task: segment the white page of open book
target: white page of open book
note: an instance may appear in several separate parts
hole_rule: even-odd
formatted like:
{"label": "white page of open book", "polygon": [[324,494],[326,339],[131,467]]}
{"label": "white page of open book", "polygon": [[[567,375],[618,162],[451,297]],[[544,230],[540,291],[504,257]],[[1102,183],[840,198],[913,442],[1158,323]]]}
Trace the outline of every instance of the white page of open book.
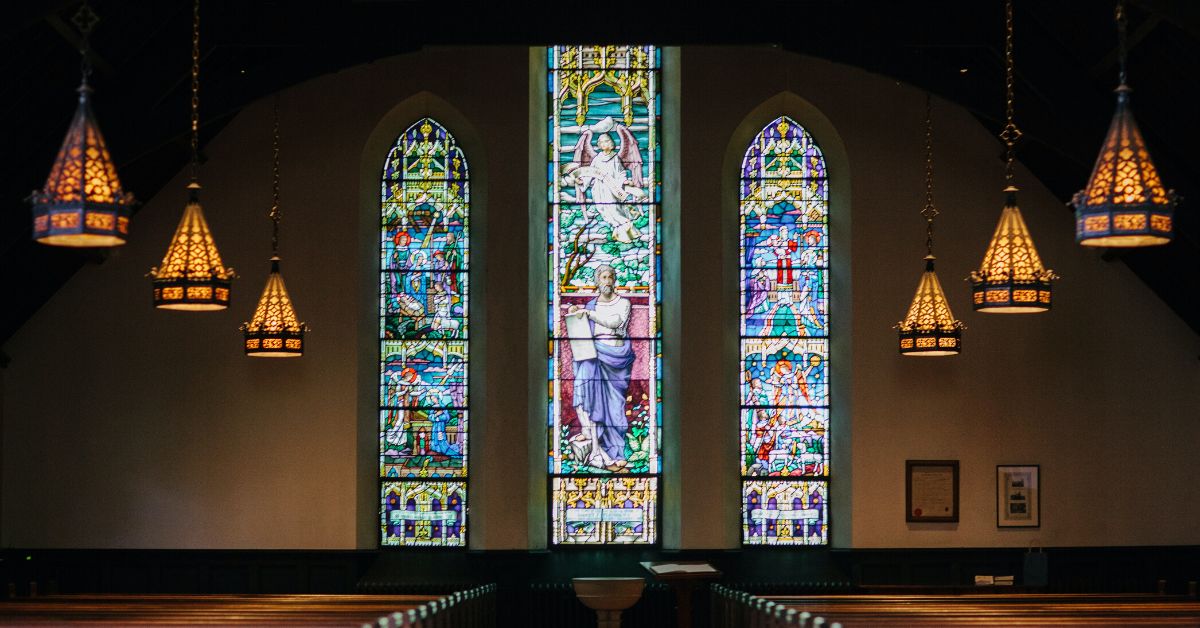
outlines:
{"label": "white page of open book", "polygon": [[704,573],[717,571],[710,565],[705,563],[699,564],[682,564],[669,563],[651,566],[651,570],[655,573]]}

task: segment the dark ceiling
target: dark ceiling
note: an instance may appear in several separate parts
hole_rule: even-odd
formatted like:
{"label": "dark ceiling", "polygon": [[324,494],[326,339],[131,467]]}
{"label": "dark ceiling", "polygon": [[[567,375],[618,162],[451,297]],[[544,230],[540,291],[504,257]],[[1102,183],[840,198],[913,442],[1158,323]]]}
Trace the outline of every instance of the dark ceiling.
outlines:
{"label": "dark ceiling", "polygon": [[[643,41],[666,45],[707,44],[768,44],[853,65],[925,88],[972,111],[988,129],[999,130],[1002,113],[1003,4],[1001,0],[726,3],[715,9],[696,3],[525,4],[505,2],[451,5],[412,1],[336,0],[310,3],[278,0],[205,0],[202,10],[202,143],[217,133],[243,106],[278,89],[345,67],[438,44],[538,45],[569,42]],[[71,21],[79,1],[10,4],[0,25],[0,53],[5,81],[0,137],[7,165],[0,189],[8,210],[0,213],[0,276],[9,296],[0,312],[0,344],[8,339],[83,263],[102,263],[107,252],[66,250],[31,243],[28,193],[42,185],[73,111],[79,72],[78,39]],[[1015,0],[1018,121],[1026,135],[1018,156],[1059,198],[1066,199],[1084,184],[1111,117],[1117,61],[1112,1]],[[1189,270],[1200,264],[1200,224],[1193,209],[1200,200],[1200,116],[1196,116],[1196,82],[1200,72],[1200,3],[1187,0],[1128,0],[1131,79],[1134,109],[1164,180],[1183,196],[1173,244],[1148,250],[1108,251],[1104,259],[1126,264],[1199,334],[1200,315],[1200,278]],[[191,6],[190,0],[91,0],[101,20],[93,34],[95,107],[125,187],[148,200],[188,161],[187,120]]]}

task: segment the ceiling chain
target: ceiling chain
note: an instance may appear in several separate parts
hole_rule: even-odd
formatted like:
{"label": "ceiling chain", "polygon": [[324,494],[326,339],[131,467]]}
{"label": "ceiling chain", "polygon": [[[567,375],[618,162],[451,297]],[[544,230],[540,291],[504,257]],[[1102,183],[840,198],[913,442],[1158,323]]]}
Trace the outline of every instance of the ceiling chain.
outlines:
{"label": "ceiling chain", "polygon": [[934,204],[933,196],[934,188],[933,152],[932,133],[931,94],[926,91],[925,106],[925,155],[926,159],[925,168],[925,204],[921,212],[927,222],[927,239],[926,244],[928,254],[932,255],[933,245],[933,220],[939,213]]}
{"label": "ceiling chain", "polygon": [[199,153],[199,72],[200,56],[199,49],[200,15],[200,0],[194,0],[193,7],[192,53],[191,80],[191,161],[192,180],[198,179]]}
{"label": "ceiling chain", "polygon": [[101,20],[90,6],[89,2],[85,0],[73,16],[71,20],[81,34],[80,46],[81,62],[80,68],[83,79],[83,84],[87,84],[88,79],[92,73],[92,66],[90,58],[90,34],[95,26]]}
{"label": "ceiling chain", "polygon": [[1006,0],[1005,13],[1006,30],[1005,47],[1005,57],[1006,123],[999,136],[1006,144],[1006,166],[1005,175],[1006,181],[1011,187],[1015,178],[1015,147],[1022,134],[1014,121],[1014,72],[1013,49],[1013,0]]}
{"label": "ceiling chain", "polygon": [[1115,11],[1115,19],[1118,31],[1118,48],[1119,86],[1125,86],[1127,79],[1126,69],[1127,55],[1127,18],[1124,5],[1124,0],[1117,0]]}
{"label": "ceiling chain", "polygon": [[278,255],[279,224],[281,219],[280,202],[280,168],[279,164],[280,148],[279,103],[278,94],[274,100],[273,115],[273,170],[272,203],[269,216],[273,223],[272,240],[272,255]]}

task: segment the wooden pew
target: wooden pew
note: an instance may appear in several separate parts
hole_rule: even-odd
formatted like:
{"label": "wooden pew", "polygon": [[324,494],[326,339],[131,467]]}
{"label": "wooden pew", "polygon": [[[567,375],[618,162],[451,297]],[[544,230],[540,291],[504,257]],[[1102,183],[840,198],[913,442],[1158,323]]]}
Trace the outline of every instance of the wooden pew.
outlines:
{"label": "wooden pew", "polygon": [[494,628],[496,621],[495,607],[497,586],[493,583],[445,596],[415,608],[378,618],[374,624],[363,624],[362,628]]}
{"label": "wooden pew", "polygon": [[853,595],[831,596],[752,596],[741,604],[742,612],[719,608],[716,626],[762,628],[811,625],[820,617],[834,620],[847,628],[862,626],[1035,626],[1058,625],[1089,626],[1200,626],[1200,601],[1180,596],[1129,594],[1005,594],[990,593],[951,595]]}
{"label": "wooden pew", "polygon": [[366,622],[375,625],[380,616],[419,608],[438,598],[426,595],[56,595],[0,601],[0,624],[46,625],[53,624],[160,625],[266,625],[359,626]]}

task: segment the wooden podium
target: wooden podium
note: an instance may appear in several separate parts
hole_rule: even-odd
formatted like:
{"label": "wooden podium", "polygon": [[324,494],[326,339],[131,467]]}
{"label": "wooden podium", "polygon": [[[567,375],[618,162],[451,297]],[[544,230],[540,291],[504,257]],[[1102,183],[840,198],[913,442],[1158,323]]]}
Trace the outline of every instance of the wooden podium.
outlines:
{"label": "wooden podium", "polygon": [[693,594],[697,587],[707,581],[719,578],[723,574],[708,563],[701,561],[668,561],[654,562],[644,561],[639,563],[658,580],[667,583],[674,591],[676,602],[678,628],[693,628],[692,611]]}

